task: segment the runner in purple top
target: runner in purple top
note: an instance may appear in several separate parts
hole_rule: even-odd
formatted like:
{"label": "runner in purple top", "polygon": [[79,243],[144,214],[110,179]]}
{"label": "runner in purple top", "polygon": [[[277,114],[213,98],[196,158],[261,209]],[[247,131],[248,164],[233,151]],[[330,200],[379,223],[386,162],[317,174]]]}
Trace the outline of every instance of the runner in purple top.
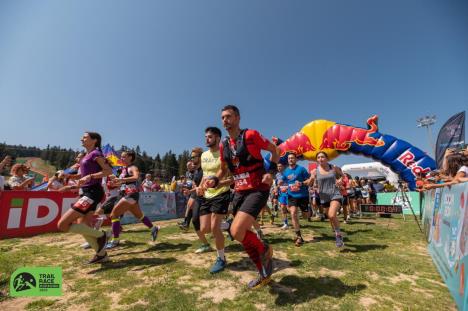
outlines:
{"label": "runner in purple top", "polygon": [[101,138],[100,134],[93,132],[85,132],[81,140],[83,146],[86,150],[86,154],[80,163],[80,170],[78,184],[80,191],[80,198],[61,218],[58,223],[58,229],[65,232],[73,232],[83,235],[85,239],[91,246],[95,250],[96,254],[88,263],[96,263],[108,261],[108,257],[105,248],[107,241],[106,232],[93,229],[83,223],[74,223],[76,220],[84,218],[95,211],[98,204],[104,198],[104,191],[101,184],[102,178],[111,174],[112,170],[101,152]]}

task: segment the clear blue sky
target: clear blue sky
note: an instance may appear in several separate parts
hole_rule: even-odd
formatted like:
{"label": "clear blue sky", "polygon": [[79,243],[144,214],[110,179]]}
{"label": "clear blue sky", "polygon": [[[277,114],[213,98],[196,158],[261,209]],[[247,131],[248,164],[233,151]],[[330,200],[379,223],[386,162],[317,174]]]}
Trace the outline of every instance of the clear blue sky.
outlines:
{"label": "clear blue sky", "polygon": [[[468,1],[401,0],[387,1],[274,1],[188,1],[30,1],[0,1],[0,105],[1,109],[0,142],[44,147],[48,144],[78,149],[83,130],[95,130],[102,134],[105,141],[115,145],[139,146],[151,155],[171,149],[177,153],[203,143],[203,129],[210,124],[221,127],[220,108],[227,104],[236,104],[241,110],[243,126],[257,129],[268,137],[276,135],[285,139],[309,122],[320,118],[363,127],[368,115],[380,115],[380,131],[408,141],[424,150],[430,149],[426,131],[416,127],[416,118],[433,113],[438,119],[433,129],[434,140],[441,125],[452,115],[468,108]],[[346,156],[335,160],[339,164],[369,160],[364,158]]]}

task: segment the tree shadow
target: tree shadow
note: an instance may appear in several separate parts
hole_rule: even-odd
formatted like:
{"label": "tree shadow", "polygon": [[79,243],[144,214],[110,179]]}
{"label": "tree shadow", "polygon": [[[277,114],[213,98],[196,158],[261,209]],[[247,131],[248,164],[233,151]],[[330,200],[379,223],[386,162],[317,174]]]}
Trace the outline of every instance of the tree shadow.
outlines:
{"label": "tree shadow", "polygon": [[303,303],[322,296],[329,296],[339,298],[343,297],[348,293],[355,293],[364,289],[368,286],[361,284],[350,286],[345,284],[339,279],[332,277],[325,276],[319,277],[302,277],[294,275],[286,275],[278,282],[272,282],[270,286],[270,293],[278,295],[274,303],[279,306],[292,305]]}
{"label": "tree shadow", "polygon": [[[380,244],[369,244],[365,245],[355,244],[349,244],[345,243],[345,248],[340,251],[343,253],[356,253],[365,252],[373,250],[380,250],[388,248],[388,245]],[[353,248],[355,249],[350,249]]]}
{"label": "tree shadow", "polygon": [[163,242],[156,244],[146,249],[141,251],[125,253],[128,254],[135,254],[151,252],[156,251],[160,253],[169,252],[178,252],[187,250],[191,245],[192,244],[184,243],[179,243],[175,244],[166,242]]}
{"label": "tree shadow", "polygon": [[[226,268],[232,271],[236,271],[240,272],[245,271],[257,271],[255,266],[249,257],[244,257],[239,260],[234,262],[231,262],[227,264]],[[287,268],[297,267],[302,265],[304,261],[298,260],[294,260],[288,261],[273,257],[273,272],[277,272]]]}
{"label": "tree shadow", "polygon": [[242,252],[244,251],[244,247],[241,244],[237,243],[233,243],[226,246],[225,247],[225,251],[228,252]]}
{"label": "tree shadow", "polygon": [[357,234],[355,233],[360,233],[371,232],[374,230],[368,229],[361,229],[350,231],[349,231],[346,229],[341,228],[341,231],[345,233],[346,233],[347,236]]}
{"label": "tree shadow", "polygon": [[279,244],[287,242],[291,242],[295,241],[291,238],[283,237],[273,236],[269,234],[265,236],[265,240],[270,244],[272,245],[277,244]]}
{"label": "tree shadow", "polygon": [[152,266],[157,266],[166,264],[171,263],[178,260],[175,258],[172,257],[168,258],[132,258],[115,261],[111,261],[104,263],[97,269],[89,271],[88,274],[95,274],[103,271],[117,269],[132,267],[140,267],[136,269],[132,269],[132,271],[139,271],[148,268]]}

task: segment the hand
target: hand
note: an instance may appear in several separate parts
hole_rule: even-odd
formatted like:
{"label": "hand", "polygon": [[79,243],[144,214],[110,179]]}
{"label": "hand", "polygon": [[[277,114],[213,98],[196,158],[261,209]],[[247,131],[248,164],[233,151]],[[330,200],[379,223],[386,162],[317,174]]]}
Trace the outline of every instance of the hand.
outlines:
{"label": "hand", "polygon": [[88,183],[91,179],[91,175],[86,175],[88,176],[83,177],[78,180],[78,184],[80,185]]}
{"label": "hand", "polygon": [[297,187],[301,187],[303,183],[299,181],[297,181],[296,179],[295,184]]}
{"label": "hand", "polygon": [[266,184],[270,186],[273,184],[273,179],[272,175],[267,173],[262,176],[262,183]]}
{"label": "hand", "polygon": [[197,187],[196,190],[196,194],[199,196],[203,196],[205,191],[206,190],[202,187]]}
{"label": "hand", "polygon": [[216,181],[213,179],[206,179],[204,183],[204,187],[207,189],[210,188],[214,188],[216,184]]}

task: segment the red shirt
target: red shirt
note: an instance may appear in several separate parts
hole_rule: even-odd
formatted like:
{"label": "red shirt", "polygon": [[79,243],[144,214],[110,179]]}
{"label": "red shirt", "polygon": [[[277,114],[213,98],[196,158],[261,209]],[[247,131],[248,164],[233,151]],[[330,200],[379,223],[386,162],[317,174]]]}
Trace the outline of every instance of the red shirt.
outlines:
{"label": "red shirt", "polygon": [[[264,138],[258,131],[250,129],[245,131],[245,135],[244,142],[248,152],[255,158],[259,160],[264,160],[261,154],[261,150],[267,150],[270,143],[268,139]],[[269,191],[270,187],[269,185],[261,183],[260,187],[256,190],[263,191]],[[220,147],[220,156],[221,162],[225,162],[223,158],[223,145],[221,142]],[[235,139],[229,137],[229,142],[231,146],[235,147],[236,143]]]}

